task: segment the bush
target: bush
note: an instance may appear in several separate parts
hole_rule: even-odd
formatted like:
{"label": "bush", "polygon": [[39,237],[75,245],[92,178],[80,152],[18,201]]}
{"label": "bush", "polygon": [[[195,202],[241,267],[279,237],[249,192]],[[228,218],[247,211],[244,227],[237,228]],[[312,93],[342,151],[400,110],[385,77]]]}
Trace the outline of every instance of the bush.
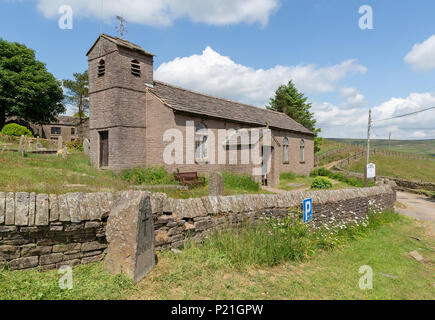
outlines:
{"label": "bush", "polygon": [[29,137],[33,137],[33,135],[30,130],[23,126],[15,123],[11,123],[6,125],[5,125],[1,131],[2,134],[10,136],[19,136],[23,135]]}
{"label": "bush", "polygon": [[83,140],[81,139],[77,139],[77,140],[66,143],[66,147],[69,149],[75,150],[78,151],[83,151]]}
{"label": "bush", "polygon": [[312,177],[322,176],[329,177],[332,173],[332,172],[324,168],[318,168],[320,169],[313,170],[310,175]]}
{"label": "bush", "polygon": [[238,190],[253,191],[259,191],[260,189],[260,185],[252,179],[252,177],[248,175],[242,175],[225,172],[221,175],[223,175],[224,183],[224,189]]}
{"label": "bush", "polygon": [[333,187],[332,183],[328,178],[324,177],[317,177],[315,178],[314,178],[311,185],[311,189],[329,189]]}
{"label": "bush", "polygon": [[[343,182],[351,186],[363,188],[361,187],[364,187],[364,180],[360,178],[354,177],[348,177],[345,175],[341,173],[336,172],[332,172],[329,170],[322,168],[318,168],[320,169],[313,170],[310,175],[312,177],[328,177],[331,179]],[[374,182],[370,181],[368,181],[368,185],[369,187],[374,185]]]}
{"label": "bush", "polygon": [[139,168],[128,170],[124,170],[121,174],[122,178],[130,182],[130,183],[140,185],[140,184],[151,185],[163,185],[176,184],[173,174],[168,173],[164,167],[149,167],[145,168]]}

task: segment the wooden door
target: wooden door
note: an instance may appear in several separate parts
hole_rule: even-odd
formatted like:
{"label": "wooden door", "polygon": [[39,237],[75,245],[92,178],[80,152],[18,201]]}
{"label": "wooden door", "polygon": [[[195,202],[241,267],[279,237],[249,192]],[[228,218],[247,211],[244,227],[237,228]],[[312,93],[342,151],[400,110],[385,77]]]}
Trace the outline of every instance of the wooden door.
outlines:
{"label": "wooden door", "polygon": [[109,146],[108,131],[101,131],[100,133],[99,131],[100,143],[100,167],[108,167],[109,153]]}

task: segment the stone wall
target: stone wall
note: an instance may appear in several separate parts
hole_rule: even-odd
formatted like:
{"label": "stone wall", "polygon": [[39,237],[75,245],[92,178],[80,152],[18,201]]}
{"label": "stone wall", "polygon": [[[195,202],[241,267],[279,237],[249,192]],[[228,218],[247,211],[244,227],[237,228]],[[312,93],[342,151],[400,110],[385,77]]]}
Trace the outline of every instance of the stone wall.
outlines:
{"label": "stone wall", "polygon": [[370,211],[381,211],[387,209],[393,209],[396,198],[396,191],[390,185],[384,185],[371,188],[334,190],[326,191],[290,192],[283,194],[265,194],[207,197],[188,199],[175,199],[167,198],[163,195],[153,195],[151,199],[155,223],[156,249],[167,249],[181,246],[187,237],[201,238],[208,231],[213,229],[236,225],[241,222],[252,221],[269,217],[280,217],[286,215],[291,211],[302,211],[302,201],[307,198],[313,198],[313,223],[317,225],[327,222],[347,223],[357,221],[367,217]]}
{"label": "stone wall", "polygon": [[[13,270],[20,269],[40,269],[44,270],[57,268],[63,265],[74,265],[100,261],[104,258],[104,253],[107,246],[106,235],[106,225],[107,219],[114,204],[125,192],[115,194],[107,193],[71,193],[59,196],[33,193],[0,193],[0,263]],[[366,217],[370,210],[380,210],[393,208],[396,197],[395,191],[388,185],[370,188],[324,191],[292,192],[276,195],[263,195],[223,196],[188,199],[175,199],[167,198],[166,194],[151,194],[151,205],[154,223],[156,249],[166,249],[180,247],[188,237],[200,238],[212,229],[230,226],[246,221],[253,221],[266,217],[279,217],[285,215],[291,210],[300,210],[303,199],[311,197],[313,201],[313,224],[333,221],[342,222],[354,221]]]}
{"label": "stone wall", "polygon": [[0,192],[0,267],[5,266],[12,270],[21,269],[40,269],[45,270],[57,268],[63,265],[75,265],[101,261],[104,257],[104,251],[107,246],[105,230],[105,224],[113,202],[113,195],[106,193],[85,194],[79,193],[74,193],[56,196],[52,195],[19,192],[15,193],[6,193]]}

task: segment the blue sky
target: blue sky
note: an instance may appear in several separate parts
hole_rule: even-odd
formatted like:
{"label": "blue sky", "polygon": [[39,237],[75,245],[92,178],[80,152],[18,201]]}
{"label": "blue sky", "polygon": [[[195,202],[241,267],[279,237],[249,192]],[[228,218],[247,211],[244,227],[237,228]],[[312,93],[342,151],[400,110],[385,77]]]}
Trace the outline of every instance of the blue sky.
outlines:
{"label": "blue sky", "polygon": [[[35,50],[38,57],[58,79],[71,78],[73,72],[84,71],[87,67],[86,52],[98,36],[101,27],[104,33],[115,35],[116,15],[124,15],[128,22],[126,39],[138,44],[157,55],[154,68],[156,79],[204,92],[264,107],[277,85],[293,79],[299,89],[308,96],[324,137],[365,137],[368,108],[372,108],[374,119],[381,119],[435,106],[435,38],[434,1],[426,0],[415,1],[371,0],[302,0],[298,1],[272,0],[159,0],[136,1],[120,0],[104,0],[102,8],[100,0],[0,0],[0,38],[23,43]],[[415,116],[390,121],[375,123],[375,138],[387,138],[390,131],[395,139],[435,138],[435,109]],[[67,3],[73,10],[73,30],[63,30],[58,27],[58,8]],[[373,30],[361,30],[358,23],[361,16],[358,11],[362,5],[370,5],[373,10]]]}

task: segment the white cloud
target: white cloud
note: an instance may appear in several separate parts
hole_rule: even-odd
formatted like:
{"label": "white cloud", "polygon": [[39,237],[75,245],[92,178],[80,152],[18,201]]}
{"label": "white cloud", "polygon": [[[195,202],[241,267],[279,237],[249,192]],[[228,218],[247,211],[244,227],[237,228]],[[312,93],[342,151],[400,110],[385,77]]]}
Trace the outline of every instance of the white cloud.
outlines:
{"label": "white cloud", "polygon": [[[377,121],[422,110],[435,105],[435,94],[429,93],[413,93],[405,98],[393,98],[372,109],[373,126],[372,137],[378,139],[388,139],[390,131],[393,139],[412,139],[435,138],[435,110],[431,110],[410,116],[398,118],[386,121]],[[366,138],[368,115],[368,109],[354,108],[350,109],[326,103],[313,103],[313,111],[320,127],[322,128],[322,136],[328,137],[349,138]]]}
{"label": "white cloud", "polygon": [[321,136],[325,137],[344,138],[350,138],[357,137],[362,138],[367,130],[367,114],[360,108],[348,108],[331,104],[327,102],[321,103],[314,102],[312,110],[317,121],[317,126],[322,129]]}
{"label": "white cloud", "polygon": [[291,78],[299,90],[307,94],[314,94],[334,91],[338,82],[346,77],[351,73],[366,73],[366,68],[353,60],[348,60],[336,65],[319,68],[314,65],[283,66],[279,65],[269,69],[257,69],[236,63],[228,57],[223,56],[208,46],[201,54],[180,58],[161,64],[154,74],[156,79],[195,90],[259,106],[263,106],[268,103],[274,92],[280,85],[286,84]]}
{"label": "white cloud", "polygon": [[412,135],[414,136],[412,137],[419,138],[425,138],[427,136],[425,132],[421,131],[415,131]]}
{"label": "white cloud", "polygon": [[61,5],[70,5],[73,9],[74,15],[78,16],[108,20],[118,15],[122,15],[130,22],[144,24],[152,26],[167,26],[172,24],[176,20],[182,18],[189,18],[191,21],[204,23],[212,25],[228,25],[242,23],[260,23],[262,26],[267,24],[271,14],[279,9],[279,0],[145,0],[105,0],[102,8],[100,0],[38,0],[38,9],[47,17],[51,18],[58,17],[58,10]]}
{"label": "white cloud", "polygon": [[341,97],[345,99],[346,101],[343,105],[343,107],[350,108],[360,108],[364,106],[366,104],[364,95],[358,92],[359,91],[355,88],[348,87],[344,87],[340,89],[340,93]]}
{"label": "white cloud", "polygon": [[427,71],[435,68],[435,35],[432,35],[430,38],[426,39],[423,43],[419,43],[415,44],[410,52],[406,55],[404,59],[406,63],[410,64],[414,69],[419,70]]}

